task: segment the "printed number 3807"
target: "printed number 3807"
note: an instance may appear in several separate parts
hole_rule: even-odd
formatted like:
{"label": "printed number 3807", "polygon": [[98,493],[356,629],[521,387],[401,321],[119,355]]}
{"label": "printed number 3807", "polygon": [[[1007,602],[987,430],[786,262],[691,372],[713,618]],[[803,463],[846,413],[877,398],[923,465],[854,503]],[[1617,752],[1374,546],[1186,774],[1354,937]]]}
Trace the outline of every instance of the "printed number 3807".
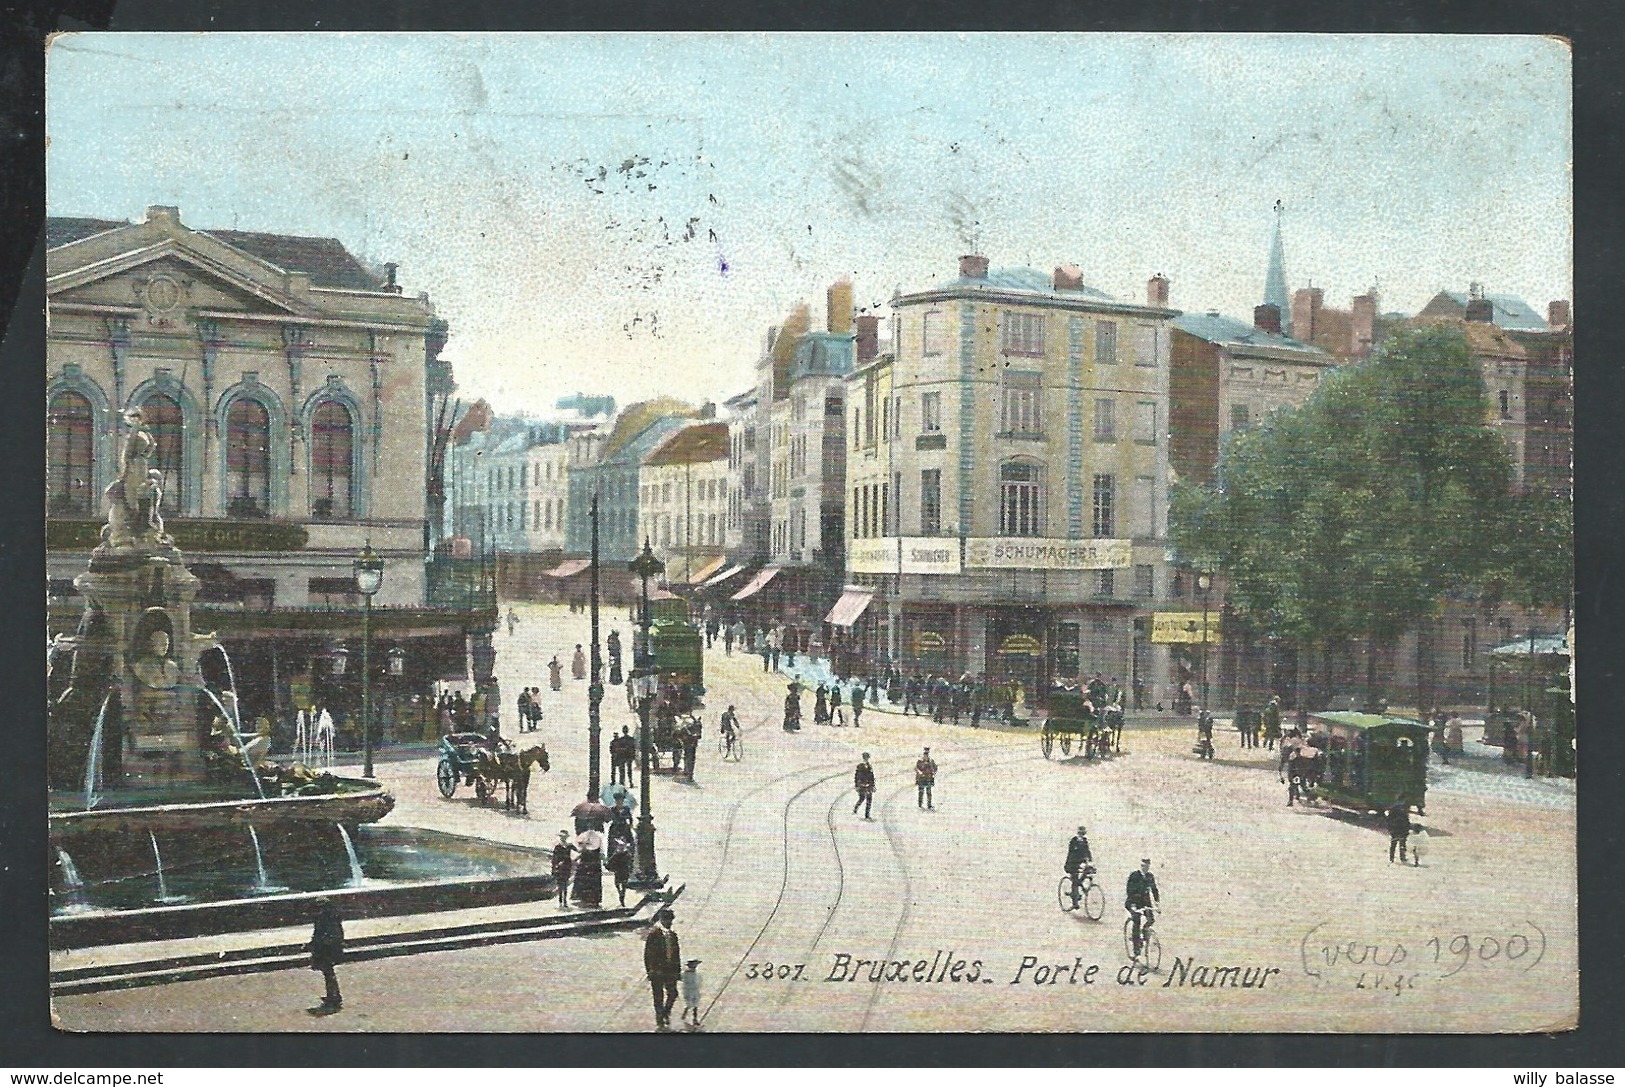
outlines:
{"label": "printed number 3807", "polygon": [[745,975],[747,979],[778,980],[801,980],[805,970],[805,964],[776,964],[768,962],[750,964]]}

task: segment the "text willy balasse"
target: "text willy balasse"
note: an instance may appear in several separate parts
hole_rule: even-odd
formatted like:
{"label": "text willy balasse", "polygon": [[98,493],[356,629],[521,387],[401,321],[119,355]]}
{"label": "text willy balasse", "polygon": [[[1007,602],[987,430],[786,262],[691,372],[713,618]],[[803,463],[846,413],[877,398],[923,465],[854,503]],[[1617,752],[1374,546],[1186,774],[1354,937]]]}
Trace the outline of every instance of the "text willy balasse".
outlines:
{"label": "text willy balasse", "polygon": [[[1037,955],[1024,955],[1012,970],[1008,965],[1001,971],[980,959],[966,959],[957,952],[937,950],[929,957],[868,959],[847,953],[832,953],[827,974],[821,977],[816,969],[810,973],[806,963],[757,962],[746,964],[744,975],[747,980],[820,981],[825,983],[994,984],[1030,985],[1040,987],[1063,985],[1093,985],[1109,979],[1100,977],[1101,966],[1076,957],[1070,961],[1041,960]],[[1264,989],[1270,978],[1282,974],[1278,967],[1205,963],[1176,956],[1164,975],[1158,976],[1162,988],[1191,988]],[[1154,975],[1142,965],[1124,965],[1116,971],[1117,984],[1145,986]]]}

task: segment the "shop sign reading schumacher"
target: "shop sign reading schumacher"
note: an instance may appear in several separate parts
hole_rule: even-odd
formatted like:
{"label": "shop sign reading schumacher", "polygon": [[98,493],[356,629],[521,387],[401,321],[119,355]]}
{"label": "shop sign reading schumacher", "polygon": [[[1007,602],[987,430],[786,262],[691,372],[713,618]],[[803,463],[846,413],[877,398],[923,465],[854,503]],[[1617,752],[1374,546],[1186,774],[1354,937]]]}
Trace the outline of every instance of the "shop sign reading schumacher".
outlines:
{"label": "shop sign reading schumacher", "polygon": [[854,541],[849,550],[848,570],[858,574],[958,574],[962,568],[960,554],[963,545],[963,569],[1091,570],[1125,568],[1132,564],[1132,540],[1122,539],[1062,540],[1029,538],[891,537]]}

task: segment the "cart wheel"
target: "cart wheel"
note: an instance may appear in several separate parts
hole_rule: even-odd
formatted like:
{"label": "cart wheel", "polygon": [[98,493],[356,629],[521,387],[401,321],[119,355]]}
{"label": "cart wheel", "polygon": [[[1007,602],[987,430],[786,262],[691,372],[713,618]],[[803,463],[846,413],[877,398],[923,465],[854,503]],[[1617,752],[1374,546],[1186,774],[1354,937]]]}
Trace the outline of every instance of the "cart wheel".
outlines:
{"label": "cart wheel", "polygon": [[487,778],[481,776],[475,779],[475,790],[478,798],[482,804],[488,802],[494,791],[492,784]]}
{"label": "cart wheel", "polygon": [[1074,897],[1074,882],[1071,876],[1063,875],[1058,882],[1057,893],[1060,909],[1064,912],[1071,912],[1079,907],[1080,901]]}
{"label": "cart wheel", "polygon": [[1054,737],[1047,727],[1042,733],[1040,739],[1041,750],[1046,759],[1052,758],[1052,752],[1054,744]]}
{"label": "cart wheel", "polygon": [[1105,906],[1105,895],[1099,884],[1091,882],[1084,894],[1082,900],[1082,907],[1086,916],[1093,921],[1099,921],[1103,915]]}
{"label": "cart wheel", "polygon": [[1059,741],[1063,756],[1069,756],[1072,745],[1072,737],[1068,734],[1064,734],[1060,736]]}
{"label": "cart wheel", "polygon": [[442,797],[451,798],[455,793],[458,777],[455,767],[447,759],[442,759],[438,765],[436,775],[437,784]]}

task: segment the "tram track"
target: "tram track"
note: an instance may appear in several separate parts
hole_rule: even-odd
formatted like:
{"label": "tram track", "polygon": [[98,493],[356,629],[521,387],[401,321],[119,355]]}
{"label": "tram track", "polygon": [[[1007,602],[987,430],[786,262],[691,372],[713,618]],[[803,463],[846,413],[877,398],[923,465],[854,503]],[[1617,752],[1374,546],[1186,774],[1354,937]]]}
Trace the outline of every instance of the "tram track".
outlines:
{"label": "tram track", "polygon": [[[777,920],[788,892],[791,863],[789,822],[791,810],[802,797],[821,785],[844,776],[844,770],[808,784],[787,800],[782,811],[783,844],[784,852],[781,884],[773,906],[746,950],[712,998],[705,1011],[708,1016]],[[836,863],[834,894],[810,943],[799,958],[810,961],[836,919],[845,900],[846,886],[846,866],[841,849],[841,837],[836,828],[834,809],[850,795],[844,785],[825,808],[825,828]],[[901,787],[888,797],[881,820],[893,861],[904,879],[903,910],[894,928],[887,958],[894,954],[908,920],[913,891],[909,867],[903,853],[901,831],[889,818],[888,807],[914,786],[910,784]],[[1010,758],[981,760],[969,766],[954,769],[953,775],[1031,759],[1030,754]],[[950,739],[961,752],[1010,751],[1007,743],[988,743],[969,745]],[[799,989],[787,984],[782,990],[776,1006],[782,1009]],[[866,1026],[879,992],[876,986],[866,1004],[863,1022]],[[907,756],[901,756],[905,772],[913,766]]]}

